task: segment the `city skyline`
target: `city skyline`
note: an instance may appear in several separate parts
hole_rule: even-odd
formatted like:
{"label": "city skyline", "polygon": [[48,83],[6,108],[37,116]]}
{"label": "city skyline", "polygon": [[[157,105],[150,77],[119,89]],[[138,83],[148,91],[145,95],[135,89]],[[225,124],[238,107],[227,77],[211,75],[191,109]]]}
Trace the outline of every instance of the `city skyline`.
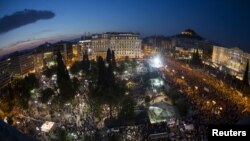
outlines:
{"label": "city skyline", "polygon": [[[0,13],[1,26],[0,39],[1,43],[0,48],[2,53],[5,51],[13,51],[22,48],[34,47],[45,42],[55,42],[61,40],[65,40],[78,38],[86,32],[95,33],[100,33],[108,31],[123,31],[140,32],[142,36],[159,35],[164,35],[169,36],[177,34],[188,28],[194,29],[200,35],[208,39],[226,46],[233,47],[239,47],[245,50],[249,51],[249,38],[248,33],[250,32],[248,27],[250,15],[247,9],[250,3],[243,0],[240,3],[234,0],[226,1],[205,1],[201,2],[196,0],[189,2],[180,0],[175,2],[158,0],[153,2],[149,0],[145,1],[111,1],[76,1],[72,2],[68,1],[25,1],[15,1],[15,6],[12,1],[0,1],[1,8]],[[18,12],[30,18],[27,11],[30,10],[37,13],[46,11],[52,13],[52,17],[44,18],[42,14],[37,14],[29,21],[23,23],[19,23],[18,17],[14,13]],[[13,21],[6,26],[4,24],[7,15],[14,18],[15,24],[21,24],[13,27]],[[8,30],[4,28],[9,28]]]}
{"label": "city skyline", "polygon": [[239,1],[233,0],[194,0],[190,1],[182,0],[88,0],[25,0],[0,0],[0,140],[16,141],[21,140],[72,141],[76,140],[103,141],[138,141],[167,140],[171,141],[184,140],[202,141],[233,137],[239,140],[250,140],[246,133],[249,132],[250,114],[250,69],[249,65],[250,55],[250,28],[247,28],[250,24],[250,1],[244,0]]}

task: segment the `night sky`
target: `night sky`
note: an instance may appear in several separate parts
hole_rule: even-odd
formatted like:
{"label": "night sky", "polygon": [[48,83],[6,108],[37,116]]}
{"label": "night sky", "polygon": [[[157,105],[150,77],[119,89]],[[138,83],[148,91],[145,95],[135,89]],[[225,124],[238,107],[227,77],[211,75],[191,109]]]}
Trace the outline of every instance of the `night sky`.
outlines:
{"label": "night sky", "polygon": [[166,35],[175,35],[188,28],[192,28],[203,37],[229,47],[240,47],[249,51],[250,45],[250,0],[97,0],[64,0],[0,0],[0,50],[0,55],[18,48],[20,49],[38,45],[47,41],[52,42],[69,39],[78,38],[86,32],[94,33],[98,33],[110,31],[117,31],[140,32],[142,37],[155,34]]}

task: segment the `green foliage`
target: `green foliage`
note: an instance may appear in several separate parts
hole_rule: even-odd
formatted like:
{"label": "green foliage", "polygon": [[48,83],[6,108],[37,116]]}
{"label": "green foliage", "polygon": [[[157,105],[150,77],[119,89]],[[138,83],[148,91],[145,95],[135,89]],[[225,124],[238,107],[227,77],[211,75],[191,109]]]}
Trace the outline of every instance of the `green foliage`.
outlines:
{"label": "green foliage", "polygon": [[125,64],[125,62],[121,62],[119,67],[117,69],[120,74],[122,74],[127,68]]}
{"label": "green foliage", "polygon": [[73,141],[73,137],[66,131],[64,129],[60,129],[58,130],[59,134],[59,138],[60,136],[59,140],[62,141]]}
{"label": "green foliage", "polygon": [[87,49],[86,49],[83,56],[83,62],[82,60],[83,66],[83,70],[84,72],[88,72],[90,68],[90,63],[88,55],[88,53]]}
{"label": "green foliage", "polygon": [[116,52],[112,51],[112,57],[111,55],[112,62],[112,66],[115,70],[117,68],[116,64],[115,53]]}
{"label": "green foliage", "polygon": [[71,101],[74,97],[75,93],[75,90],[74,89],[71,81],[70,78],[68,71],[62,59],[61,53],[59,51],[57,54],[57,60],[56,58],[58,66],[57,67],[57,83],[60,90],[60,95],[62,102],[67,102]]}
{"label": "green foliage", "polygon": [[82,69],[83,65],[82,67],[82,62],[76,61],[78,62],[74,62],[72,66],[70,67],[70,71],[73,75],[77,75]]}
{"label": "green foliage", "polygon": [[124,61],[126,62],[124,63],[130,63],[130,60],[128,56],[126,56]]}
{"label": "green foliage", "polygon": [[123,141],[123,140],[122,136],[118,135],[114,135],[110,137],[109,137],[108,141]]}
{"label": "green foliage", "polygon": [[54,91],[50,88],[48,88],[44,90],[41,92],[42,97],[41,95],[41,99],[42,103],[47,103],[48,101],[52,96],[53,94],[54,96]]}
{"label": "green foliage", "polygon": [[134,117],[135,113],[134,109],[136,105],[135,101],[130,96],[126,96],[126,98],[125,96],[122,102],[122,107],[120,113],[120,117],[126,119],[130,119]]}
{"label": "green foliage", "polygon": [[200,66],[202,65],[202,61],[199,54],[198,50],[197,48],[196,52],[194,52],[192,57],[191,62],[193,65]]}
{"label": "green foliage", "polygon": [[137,64],[136,59],[132,59],[131,64],[131,66],[134,70],[136,68]]}
{"label": "green foliage", "polygon": [[147,95],[145,98],[145,102],[146,104],[150,102],[150,96]]}
{"label": "green foliage", "polygon": [[95,106],[101,107],[100,106],[104,104],[105,104],[109,105],[110,111],[110,116],[112,116],[112,112],[114,108],[118,106],[120,100],[124,94],[125,87],[122,85],[126,85],[122,83],[118,83],[113,73],[114,69],[113,65],[111,63],[112,55],[110,49],[107,51],[107,55],[106,62],[108,65],[105,65],[105,63],[102,57],[98,57],[97,60],[98,80],[97,85],[92,91],[90,96],[92,97],[91,100],[95,101]]}
{"label": "green foliage", "polygon": [[110,64],[111,64],[112,54],[110,48],[108,48],[106,58],[106,62]]}
{"label": "green foliage", "polygon": [[80,84],[80,81],[76,78],[78,77],[74,77],[72,81],[73,86],[75,90],[77,90]]}
{"label": "green foliage", "polygon": [[31,92],[30,91],[35,88],[37,88],[39,87],[39,83],[37,78],[36,78],[35,74],[30,74],[27,76],[25,76],[25,78],[17,80],[16,81],[13,88],[10,93],[12,96],[13,94],[13,98],[15,98],[16,104],[20,107],[26,109],[28,108],[28,102],[31,96]]}
{"label": "green foliage", "polygon": [[53,74],[55,74],[57,71],[57,67],[55,66],[53,66],[49,68],[47,66],[44,70],[43,73],[47,78],[51,78]]}

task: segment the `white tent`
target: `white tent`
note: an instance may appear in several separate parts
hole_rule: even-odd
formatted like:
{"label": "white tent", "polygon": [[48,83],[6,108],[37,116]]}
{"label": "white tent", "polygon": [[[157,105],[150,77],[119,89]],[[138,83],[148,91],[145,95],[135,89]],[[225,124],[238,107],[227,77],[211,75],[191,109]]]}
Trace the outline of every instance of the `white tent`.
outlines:
{"label": "white tent", "polygon": [[168,105],[163,102],[158,102],[160,103],[155,103],[155,104],[149,107],[148,112],[148,116],[150,120],[151,125],[152,124],[162,122],[171,121],[169,120],[173,118],[176,117],[176,111],[174,107],[175,106],[172,106]]}
{"label": "white tent", "polygon": [[49,132],[53,126],[54,124],[54,122],[46,121],[41,127],[41,131],[45,132]]}
{"label": "white tent", "polygon": [[192,131],[190,130],[194,130],[194,125],[192,124],[184,124],[185,128],[185,130]]}

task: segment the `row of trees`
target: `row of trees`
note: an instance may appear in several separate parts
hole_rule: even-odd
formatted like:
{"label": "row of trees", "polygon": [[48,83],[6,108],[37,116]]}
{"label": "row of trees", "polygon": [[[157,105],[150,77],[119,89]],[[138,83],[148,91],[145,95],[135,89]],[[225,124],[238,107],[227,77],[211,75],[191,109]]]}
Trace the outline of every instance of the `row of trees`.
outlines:
{"label": "row of trees", "polygon": [[122,117],[129,117],[133,116],[134,112],[134,107],[135,103],[131,97],[127,96],[124,95],[127,88],[126,87],[126,83],[123,81],[116,79],[114,72],[115,70],[119,69],[117,66],[115,57],[115,53],[109,49],[107,51],[106,60],[99,56],[97,60],[97,71],[98,69],[97,83],[96,87],[90,89],[92,90],[90,97],[93,101],[94,102],[97,109],[96,111],[100,111],[101,107],[103,107],[103,105],[108,105],[110,118],[112,118],[114,112],[118,113]]}

